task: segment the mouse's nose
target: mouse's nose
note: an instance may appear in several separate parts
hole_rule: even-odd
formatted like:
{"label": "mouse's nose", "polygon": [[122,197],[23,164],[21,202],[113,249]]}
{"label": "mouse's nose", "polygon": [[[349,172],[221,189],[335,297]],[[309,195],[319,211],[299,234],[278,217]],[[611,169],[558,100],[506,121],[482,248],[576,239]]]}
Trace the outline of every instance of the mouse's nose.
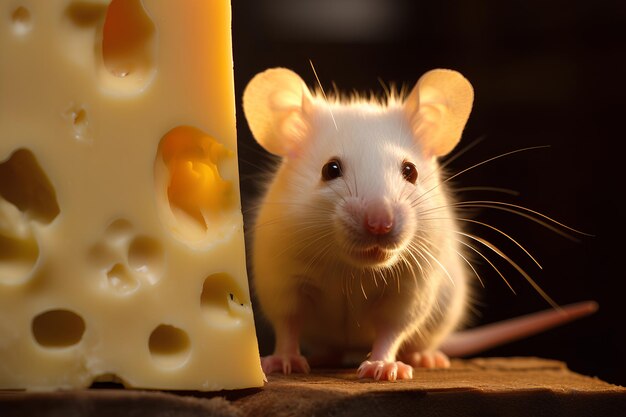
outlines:
{"label": "mouse's nose", "polygon": [[383,199],[375,200],[369,203],[366,209],[364,217],[364,229],[370,234],[376,236],[388,234],[392,231],[394,224],[393,212],[388,202]]}

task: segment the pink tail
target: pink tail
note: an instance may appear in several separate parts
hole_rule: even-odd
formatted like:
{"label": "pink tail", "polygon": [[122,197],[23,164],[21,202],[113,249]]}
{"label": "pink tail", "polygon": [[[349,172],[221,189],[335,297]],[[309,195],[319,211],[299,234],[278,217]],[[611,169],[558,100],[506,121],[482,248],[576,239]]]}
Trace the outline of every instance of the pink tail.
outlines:
{"label": "pink tail", "polygon": [[443,344],[440,349],[449,356],[454,357],[468,356],[482,351],[532,335],[594,313],[598,308],[598,304],[594,301],[585,301],[578,303],[572,304],[556,309],[547,310],[463,331],[452,334]]}

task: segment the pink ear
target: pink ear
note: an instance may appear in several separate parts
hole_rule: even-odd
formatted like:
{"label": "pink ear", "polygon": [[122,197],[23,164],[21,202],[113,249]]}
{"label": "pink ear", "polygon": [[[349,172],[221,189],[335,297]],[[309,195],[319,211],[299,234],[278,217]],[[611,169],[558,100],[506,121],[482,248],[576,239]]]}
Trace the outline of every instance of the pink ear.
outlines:
{"label": "pink ear", "polygon": [[437,69],[428,72],[421,77],[409,95],[405,103],[405,111],[410,122],[414,136],[424,151],[433,156],[443,156],[452,151],[459,141],[471,110],[474,96],[471,84],[460,73],[451,70]]}
{"label": "pink ear", "polygon": [[285,68],[273,68],[258,74],[251,80],[244,91],[243,100],[243,109],[250,128],[257,142],[269,152],[281,156],[297,153],[300,144],[307,136],[310,129],[306,114],[311,105],[311,95],[305,84],[297,74]]}

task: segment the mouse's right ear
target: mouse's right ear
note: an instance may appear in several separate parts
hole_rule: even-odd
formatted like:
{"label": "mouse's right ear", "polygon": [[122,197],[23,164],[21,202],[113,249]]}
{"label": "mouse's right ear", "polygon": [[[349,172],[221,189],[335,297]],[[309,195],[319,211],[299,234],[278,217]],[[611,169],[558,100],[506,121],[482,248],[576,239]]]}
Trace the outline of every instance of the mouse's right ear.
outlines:
{"label": "mouse's right ear", "polygon": [[252,134],[260,145],[271,153],[281,156],[292,155],[296,153],[300,143],[307,135],[310,128],[305,115],[311,104],[311,95],[306,85],[296,73],[284,68],[273,68],[258,74],[252,79],[244,90],[243,99],[243,110]]}

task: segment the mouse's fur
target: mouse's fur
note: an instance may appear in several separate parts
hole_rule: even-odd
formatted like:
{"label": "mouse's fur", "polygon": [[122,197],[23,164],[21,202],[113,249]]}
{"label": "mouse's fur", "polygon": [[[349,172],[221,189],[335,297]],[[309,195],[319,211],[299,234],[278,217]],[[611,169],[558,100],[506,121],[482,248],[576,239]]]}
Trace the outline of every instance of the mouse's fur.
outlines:
{"label": "mouse's fur", "polygon": [[[406,97],[393,95],[385,102],[354,97],[350,100],[330,99],[311,93],[299,76],[287,69],[277,68],[260,73],[247,85],[243,100],[244,111],[254,137],[269,152],[282,157],[282,161],[262,200],[255,225],[252,252],[255,290],[263,312],[272,324],[276,334],[275,354],[263,359],[264,371],[308,371],[308,362],[300,355],[300,341],[312,352],[321,355],[344,354],[351,351],[372,352],[360,369],[360,375],[384,379],[409,378],[412,371],[411,366],[449,366],[449,360],[437,349],[463,319],[468,297],[467,269],[446,183],[442,181],[438,158],[451,152],[459,141],[472,107],[473,91],[469,82],[457,71],[435,70],[425,73]],[[329,162],[336,163],[330,177],[324,171]],[[414,180],[404,175],[416,168],[418,178]]]}

